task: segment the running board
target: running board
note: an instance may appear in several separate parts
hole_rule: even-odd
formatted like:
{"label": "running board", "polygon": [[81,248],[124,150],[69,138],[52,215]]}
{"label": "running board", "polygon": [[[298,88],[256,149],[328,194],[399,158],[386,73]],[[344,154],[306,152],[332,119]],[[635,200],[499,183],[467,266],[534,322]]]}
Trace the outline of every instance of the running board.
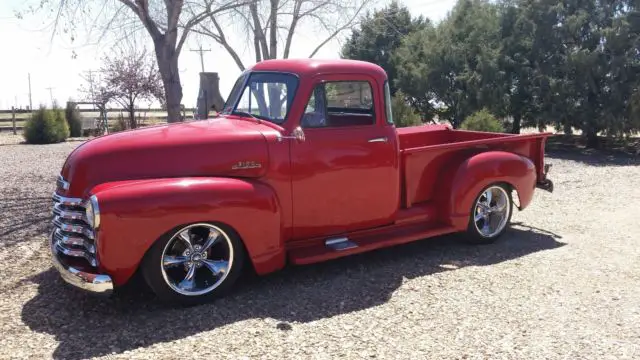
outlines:
{"label": "running board", "polygon": [[374,229],[347,234],[349,236],[344,236],[333,238],[308,239],[294,244],[290,244],[288,250],[288,256],[292,264],[300,265],[309,264],[342,257],[419,240],[456,232],[454,227],[447,225],[441,225],[412,224],[408,225],[394,225],[382,228]]}
{"label": "running board", "polygon": [[346,237],[341,237],[339,238],[335,238],[326,240],[325,242],[325,246],[335,251],[341,251],[350,249],[358,247],[359,246],[355,243],[351,241]]}

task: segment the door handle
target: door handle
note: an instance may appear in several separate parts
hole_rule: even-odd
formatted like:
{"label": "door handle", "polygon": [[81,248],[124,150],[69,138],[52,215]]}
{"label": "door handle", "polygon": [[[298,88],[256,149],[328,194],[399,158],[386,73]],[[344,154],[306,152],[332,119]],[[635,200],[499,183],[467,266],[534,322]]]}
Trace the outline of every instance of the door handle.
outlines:
{"label": "door handle", "polygon": [[385,137],[381,137],[379,138],[375,138],[368,140],[369,143],[380,142],[385,142],[385,143],[389,140]]}

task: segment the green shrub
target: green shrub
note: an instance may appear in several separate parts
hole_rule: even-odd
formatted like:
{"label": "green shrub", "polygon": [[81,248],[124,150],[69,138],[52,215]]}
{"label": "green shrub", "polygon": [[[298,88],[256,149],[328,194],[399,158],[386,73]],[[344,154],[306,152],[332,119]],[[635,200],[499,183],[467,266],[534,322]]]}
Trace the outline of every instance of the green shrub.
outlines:
{"label": "green shrub", "polygon": [[30,119],[25,123],[23,135],[28,144],[46,144],[62,142],[68,138],[69,134],[69,128],[64,116],[64,112],[55,106],[54,109],[47,109],[42,106],[33,113]]}
{"label": "green shrub", "polygon": [[486,109],[481,110],[476,112],[466,118],[461,126],[461,129],[466,130],[478,131],[491,132],[505,132],[504,128],[501,122],[497,119]]}
{"label": "green shrub", "polygon": [[124,131],[129,129],[129,122],[125,120],[125,119],[122,114],[119,114],[114,124],[110,126],[110,132],[117,132]]}
{"label": "green shrub", "polygon": [[70,128],[66,120],[64,110],[59,108],[54,108],[54,112],[56,116],[56,123],[60,141],[65,141],[70,135]]}
{"label": "green shrub", "polygon": [[81,132],[82,128],[81,121],[81,116],[75,104],[71,102],[68,102],[65,111],[65,116],[69,129],[71,137],[78,137],[82,135]]}
{"label": "green shrub", "polygon": [[398,90],[392,99],[392,112],[393,120],[397,128],[398,127],[407,127],[412,126],[421,125],[422,123],[420,116],[406,101],[404,93]]}

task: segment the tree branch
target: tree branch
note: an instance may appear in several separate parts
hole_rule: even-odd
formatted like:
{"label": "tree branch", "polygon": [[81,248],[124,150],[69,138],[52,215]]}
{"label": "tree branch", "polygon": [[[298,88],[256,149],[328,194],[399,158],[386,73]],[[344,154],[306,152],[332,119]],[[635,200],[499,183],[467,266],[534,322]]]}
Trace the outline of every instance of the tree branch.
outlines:
{"label": "tree branch", "polygon": [[258,13],[257,8],[257,4],[254,2],[249,5],[250,10],[251,14],[254,24],[254,45],[256,48],[256,50],[260,49],[263,56],[259,56],[258,52],[256,55],[256,59],[258,62],[260,58],[269,56],[269,53],[265,34],[262,28],[261,22]]}
{"label": "tree branch", "polygon": [[131,0],[117,0],[119,1],[128,7],[138,16],[145,27],[154,41],[159,40],[163,35],[158,29],[157,25],[155,23],[151,18],[148,11],[148,0],[134,0],[136,1],[135,5]]}
{"label": "tree branch", "polygon": [[293,13],[293,17],[288,32],[286,40],[285,45],[283,56],[285,59],[289,57],[290,49],[293,37],[297,24],[299,20],[299,15],[301,7],[303,0],[295,0]]}
{"label": "tree branch", "polygon": [[[359,14],[368,2],[369,1],[363,1],[352,17],[342,26],[335,30],[333,33],[317,46],[309,56],[311,58],[325,45],[341,32],[353,25],[355,21]],[[327,26],[323,24],[325,27]]]}
{"label": "tree branch", "polygon": [[226,49],[229,54],[233,59],[241,71],[245,71],[245,67],[241,59],[235,50],[228,42],[226,38],[222,29],[216,19],[212,15],[211,19],[218,33],[218,36],[206,28],[202,27],[202,30],[192,29],[193,32],[208,36],[212,38]]}

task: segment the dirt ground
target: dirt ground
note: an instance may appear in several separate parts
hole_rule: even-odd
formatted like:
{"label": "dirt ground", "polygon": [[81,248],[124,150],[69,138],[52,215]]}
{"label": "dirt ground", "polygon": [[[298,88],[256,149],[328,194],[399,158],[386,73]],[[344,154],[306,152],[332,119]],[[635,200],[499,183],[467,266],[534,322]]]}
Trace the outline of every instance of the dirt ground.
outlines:
{"label": "dirt ground", "polygon": [[104,299],[85,294],[64,284],[51,267],[45,235],[50,226],[51,196],[57,175],[67,154],[81,142],[36,146],[23,145],[3,134],[0,147],[0,335],[0,359],[72,359],[93,358],[126,359],[255,359],[325,359],[344,358],[425,359],[640,359],[640,159],[622,156],[549,152],[547,162],[554,163],[550,175],[556,186],[554,194],[537,191],[531,206],[513,217],[514,226],[495,244],[484,246],[462,245],[451,236],[436,238],[325,263],[287,269],[267,277],[251,279],[226,298],[206,305],[184,309],[171,309],[158,305],[149,293],[133,294],[114,299]]}

